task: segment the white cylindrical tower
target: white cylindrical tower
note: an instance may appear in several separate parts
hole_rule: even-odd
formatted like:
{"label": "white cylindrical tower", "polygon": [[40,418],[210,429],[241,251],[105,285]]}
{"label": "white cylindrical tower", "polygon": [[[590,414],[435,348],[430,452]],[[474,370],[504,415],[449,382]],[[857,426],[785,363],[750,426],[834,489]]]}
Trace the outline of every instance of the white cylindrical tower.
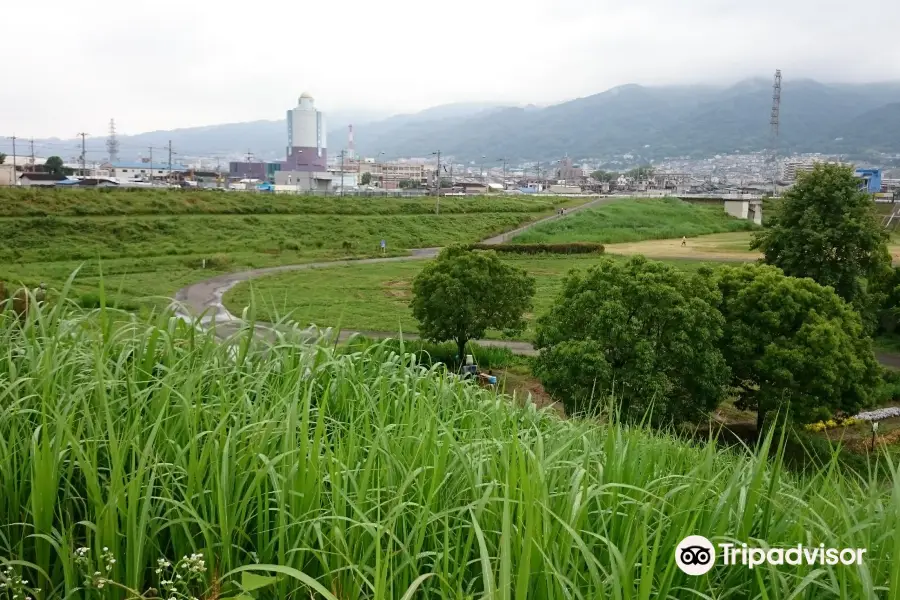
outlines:
{"label": "white cylindrical tower", "polygon": [[315,109],[313,97],[309,93],[304,93],[299,97],[297,106],[287,112],[288,143],[287,148],[287,168],[294,170],[312,170],[325,169],[327,162],[325,127],[325,119],[323,113]]}

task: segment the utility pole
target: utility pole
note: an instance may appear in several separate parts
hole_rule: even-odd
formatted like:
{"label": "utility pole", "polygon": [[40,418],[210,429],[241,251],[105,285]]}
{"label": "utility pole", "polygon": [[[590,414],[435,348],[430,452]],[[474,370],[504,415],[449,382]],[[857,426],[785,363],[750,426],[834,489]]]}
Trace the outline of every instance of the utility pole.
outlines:
{"label": "utility pole", "polygon": [[13,164],[13,171],[12,176],[14,181],[13,185],[18,186],[19,182],[17,174],[16,161],[17,161],[16,150],[16,143],[17,137],[13,135],[10,139],[12,140]]}
{"label": "utility pole", "polygon": [[431,153],[437,156],[436,188],[437,201],[436,206],[436,214],[439,214],[439,202],[441,186],[441,152],[439,149],[438,151]]}
{"label": "utility pole", "polygon": [[31,170],[33,173],[35,166],[34,141],[33,137],[31,140],[30,138],[30,148],[31,150],[30,161]]}
{"label": "utility pole", "polygon": [[81,176],[84,177],[86,168],[85,164],[86,158],[86,143],[85,139],[88,134],[83,132],[78,134],[82,139],[81,165]]}
{"label": "utility pole", "polygon": [[342,150],[340,156],[341,156],[341,160],[340,175],[341,179],[340,186],[340,196],[343,197],[344,195],[344,159],[346,154],[346,150]]}
{"label": "utility pole", "polygon": [[172,171],[172,153],[173,155],[172,146],[172,142],[170,139],[168,142],[168,180],[171,181]]}
{"label": "utility pole", "polygon": [[152,186],[153,180],[153,146],[149,147],[149,158],[150,182]]}

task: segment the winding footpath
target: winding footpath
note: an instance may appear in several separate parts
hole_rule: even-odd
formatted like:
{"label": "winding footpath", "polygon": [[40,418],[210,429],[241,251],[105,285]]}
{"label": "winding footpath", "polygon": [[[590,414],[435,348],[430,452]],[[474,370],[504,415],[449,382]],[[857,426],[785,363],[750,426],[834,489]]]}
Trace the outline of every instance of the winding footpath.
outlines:
{"label": "winding footpath", "polygon": [[[295,264],[249,270],[217,276],[185,287],[177,291],[174,297],[176,314],[192,322],[199,317],[199,325],[204,328],[215,327],[216,336],[226,337],[241,327],[241,319],[231,314],[223,303],[224,294],[238,284],[259,277],[292,271],[327,268],[338,266],[400,262],[434,258],[442,248],[412,249],[408,255],[393,257],[369,258]],[[579,206],[567,209],[564,215],[554,214],[481,241],[482,244],[493,245],[501,244],[538,225],[568,216],[579,211],[613,201],[617,198],[598,198]],[[530,343],[521,341],[495,340],[473,340],[478,346],[506,348],[516,354],[533,356],[538,353]],[[343,341],[355,335],[362,335],[373,339],[398,338],[398,332],[340,330],[337,341]],[[884,365],[900,369],[900,355],[876,352],[876,358]],[[305,331],[309,338],[317,337],[319,332],[311,328]],[[418,335],[405,333],[401,336],[408,340],[418,340]],[[258,323],[264,329],[272,329],[268,323]]]}
{"label": "winding footpath", "polygon": [[[393,257],[371,258],[304,263],[256,269],[217,276],[185,287],[177,291],[174,297],[176,313],[185,319],[192,320],[199,318],[201,327],[208,328],[214,326],[217,335],[225,337],[241,326],[241,319],[231,314],[223,303],[224,294],[239,283],[260,277],[285,272],[333,267],[337,266],[399,262],[434,258],[442,248],[412,249],[408,255]],[[578,206],[566,209],[563,215],[554,214],[481,241],[482,244],[493,245],[501,244],[538,225],[568,216],[582,210],[614,201],[616,198],[598,198]],[[516,354],[531,355],[537,354],[532,345],[526,342],[497,340],[473,340],[477,345],[508,348]],[[341,330],[337,339],[342,342],[355,334],[377,339],[399,337],[396,332],[350,331]],[[414,334],[403,334],[404,339],[414,340],[419,338]],[[318,333],[309,329],[309,336],[314,337]],[[268,324],[260,323],[260,327],[267,328]]]}

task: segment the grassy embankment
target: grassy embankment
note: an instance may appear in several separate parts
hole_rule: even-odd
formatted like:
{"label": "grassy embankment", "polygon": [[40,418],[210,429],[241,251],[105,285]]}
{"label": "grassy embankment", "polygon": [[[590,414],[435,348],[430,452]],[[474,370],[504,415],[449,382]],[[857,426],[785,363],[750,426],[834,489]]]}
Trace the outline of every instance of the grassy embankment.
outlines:
{"label": "grassy embankment", "polygon": [[[321,325],[373,331],[416,331],[416,325],[407,306],[410,298],[411,281],[422,267],[420,263],[339,267],[331,271],[313,271],[282,274],[239,285],[226,295],[226,306],[236,314],[253,303],[260,319],[274,319],[290,313],[296,319]],[[726,215],[721,207],[691,204],[675,199],[623,199],[579,212],[564,219],[544,223],[514,238],[512,243],[626,242],[679,236],[672,244],[680,244],[680,236],[753,229],[753,224]],[[534,314],[541,314],[549,307],[566,272],[573,268],[586,268],[597,261],[596,257],[582,256],[548,257],[517,257],[504,254],[503,258],[529,271],[538,279]],[[696,260],[678,260],[674,263],[687,268],[695,268],[701,263]],[[620,251],[616,246],[608,246],[608,253]],[[736,243],[748,245],[749,236]],[[522,337],[529,340],[533,332],[529,330]],[[703,254],[695,256],[702,261]]]}
{"label": "grassy embankment", "polygon": [[752,222],[728,216],[721,205],[694,204],[673,198],[655,199],[629,199],[616,201],[579,212],[566,219],[545,223],[516,236],[512,241],[520,243],[539,243],[594,242],[609,244],[698,236],[717,233],[750,231],[756,227]]}
{"label": "grassy embankment", "polygon": [[[244,307],[253,305],[257,319],[272,321],[287,316],[304,324],[313,323],[321,327],[340,327],[351,330],[393,332],[398,331],[415,332],[417,327],[408,305],[411,298],[412,281],[425,264],[422,260],[399,263],[356,265],[299,271],[264,277],[240,284],[226,293],[224,303],[233,314],[240,315]],[[525,269],[537,280],[533,311],[526,316],[531,324],[535,316],[547,311],[558,293],[563,278],[570,269],[586,269],[601,259],[596,255],[536,256],[500,254],[503,260]],[[705,263],[698,261],[678,260],[671,263],[686,269],[696,269],[705,264],[716,267],[716,263]],[[530,339],[534,333],[530,327],[517,338]],[[489,337],[502,337],[501,332],[489,332]]]}
{"label": "grassy embankment", "polygon": [[74,292],[89,306],[97,303],[100,267],[112,299],[131,310],[144,304],[163,305],[179,287],[222,273],[263,266],[381,255],[379,240],[386,240],[388,255],[405,254],[409,249],[475,241],[554,212],[558,206],[571,205],[571,198],[442,198],[440,215],[434,215],[434,198],[320,198],[208,191],[0,189],[0,280],[33,286],[44,280],[52,287],[60,286],[74,269],[82,267]]}
{"label": "grassy embankment", "polygon": [[[154,326],[137,322],[104,333],[103,321],[125,318],[107,313],[88,317],[60,305],[23,329],[0,323],[0,379],[5,381],[0,415],[0,558],[42,591],[38,599],[66,597],[84,582],[75,550],[88,547],[86,571],[141,592],[173,576],[156,561],[202,553],[207,567],[190,594],[204,600],[233,595],[239,567],[280,575],[278,583],[259,591],[258,599],[456,598],[580,599],[791,598],[800,600],[894,598],[900,587],[900,479],[895,471],[886,481],[852,476],[831,467],[796,476],[765,457],[768,450],[724,452],[708,441],[687,443],[667,433],[560,418],[499,399],[492,392],[454,381],[378,344],[350,356],[332,348],[285,344],[266,350],[245,331],[232,340],[240,352],[167,319]],[[803,545],[866,548],[864,566],[717,566],[705,577],[684,576],[673,563],[676,544],[689,534],[703,534],[714,541],[778,547]],[[119,587],[106,582],[102,597],[125,598]],[[104,547],[115,563],[100,559]]]}

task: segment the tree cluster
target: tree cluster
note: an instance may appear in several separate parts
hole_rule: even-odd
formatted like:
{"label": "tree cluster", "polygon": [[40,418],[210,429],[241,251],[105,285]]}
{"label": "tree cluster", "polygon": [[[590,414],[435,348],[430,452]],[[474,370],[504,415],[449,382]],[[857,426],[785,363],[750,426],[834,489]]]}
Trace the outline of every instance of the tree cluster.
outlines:
{"label": "tree cluster", "polygon": [[768,265],[747,265],[690,273],[637,256],[624,264],[608,259],[584,273],[569,273],[554,307],[538,321],[536,370],[548,392],[562,400],[569,413],[592,413],[613,404],[620,418],[631,420],[649,419],[656,424],[701,420],[729,397],[736,397],[738,407],[756,410],[760,427],[771,410],[788,409],[791,417],[806,422],[830,416],[834,412],[854,413],[874,399],[881,373],[858,314],[831,289],[808,279],[793,278]]}

